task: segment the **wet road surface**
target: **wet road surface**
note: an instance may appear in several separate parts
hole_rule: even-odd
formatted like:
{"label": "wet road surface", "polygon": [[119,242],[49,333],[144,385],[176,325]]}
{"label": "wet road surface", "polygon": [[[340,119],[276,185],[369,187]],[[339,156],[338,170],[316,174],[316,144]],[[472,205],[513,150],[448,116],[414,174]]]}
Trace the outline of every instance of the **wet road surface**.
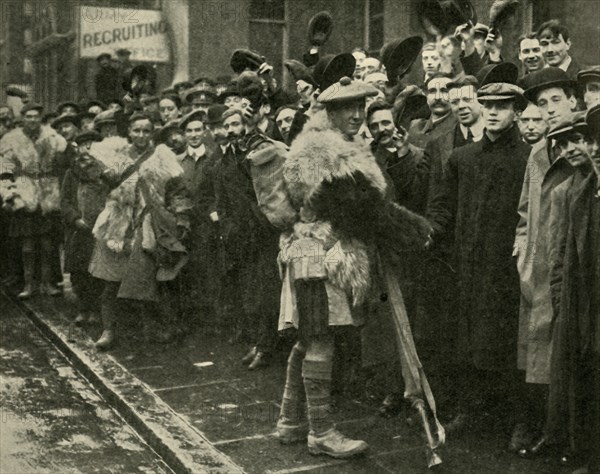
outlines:
{"label": "wet road surface", "polygon": [[172,473],[162,461],[106,403],[83,378],[79,376],[58,351],[48,343],[27,318],[4,295],[0,294],[0,474],[75,473]]}

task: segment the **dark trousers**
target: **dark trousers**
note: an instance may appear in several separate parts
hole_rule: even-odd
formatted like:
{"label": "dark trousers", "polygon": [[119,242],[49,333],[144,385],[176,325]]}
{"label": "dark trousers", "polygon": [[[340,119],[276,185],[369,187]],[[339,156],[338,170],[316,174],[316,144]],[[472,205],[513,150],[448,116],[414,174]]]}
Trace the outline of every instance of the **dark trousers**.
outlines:
{"label": "dark trousers", "polygon": [[93,277],[86,271],[78,271],[74,272],[71,272],[70,276],[73,290],[78,300],[78,307],[80,312],[90,312],[96,309],[101,295],[103,291],[103,282]]}

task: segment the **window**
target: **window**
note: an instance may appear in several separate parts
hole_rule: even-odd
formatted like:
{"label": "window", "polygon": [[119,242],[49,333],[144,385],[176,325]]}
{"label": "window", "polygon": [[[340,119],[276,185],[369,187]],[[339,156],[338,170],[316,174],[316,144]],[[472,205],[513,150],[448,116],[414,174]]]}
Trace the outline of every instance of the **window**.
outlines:
{"label": "window", "polygon": [[366,23],[367,27],[366,48],[370,53],[377,53],[383,45],[384,39],[384,0],[366,0]]}
{"label": "window", "polygon": [[283,66],[283,60],[286,48],[286,35],[285,8],[286,0],[251,0],[249,7],[249,43],[251,49],[265,56],[268,63],[273,66],[275,76],[280,82]]}

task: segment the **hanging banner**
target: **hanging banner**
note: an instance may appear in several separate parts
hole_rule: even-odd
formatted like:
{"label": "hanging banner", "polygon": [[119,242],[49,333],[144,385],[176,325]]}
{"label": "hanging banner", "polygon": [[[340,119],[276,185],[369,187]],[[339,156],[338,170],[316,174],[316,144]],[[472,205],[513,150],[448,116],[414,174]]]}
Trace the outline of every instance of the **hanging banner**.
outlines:
{"label": "hanging banner", "polygon": [[80,6],[80,37],[79,41],[80,57],[85,58],[94,58],[103,53],[109,53],[114,57],[117,50],[123,48],[131,50],[131,61],[146,61],[158,63],[170,62],[170,51],[168,37],[168,28],[161,11],[153,10],[142,10],[127,8],[116,8],[89,6]]}

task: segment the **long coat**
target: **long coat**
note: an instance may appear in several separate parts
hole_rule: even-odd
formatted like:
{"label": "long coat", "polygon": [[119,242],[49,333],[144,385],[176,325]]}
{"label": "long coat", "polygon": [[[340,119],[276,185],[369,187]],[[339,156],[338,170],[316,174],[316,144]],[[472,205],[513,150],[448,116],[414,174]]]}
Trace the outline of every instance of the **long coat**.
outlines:
{"label": "long coat", "polygon": [[[560,298],[557,302],[558,315],[553,333],[553,344],[548,411],[547,433],[559,442],[576,451],[597,448],[600,425],[598,417],[600,406],[600,301],[600,200],[598,193],[598,177],[590,170],[585,174],[578,169],[570,180],[572,185],[565,190],[564,209],[564,219],[567,229],[562,255],[560,290]],[[590,436],[590,427],[596,432]]]}
{"label": "long coat", "polygon": [[268,220],[260,209],[252,183],[250,164],[246,158],[246,153],[237,147],[233,150],[230,146],[222,157],[215,171],[216,206],[218,213],[223,256],[222,272],[225,278],[237,273],[237,281],[240,287],[235,289],[235,295],[238,295],[244,312],[249,315],[267,311],[277,315],[279,304],[279,297],[281,285],[277,265],[278,243],[279,233]]}
{"label": "long coat", "polygon": [[558,159],[551,162],[549,144],[544,140],[533,149],[529,158],[519,204],[519,223],[517,227],[513,253],[517,258],[517,267],[520,275],[521,295],[519,326],[518,368],[526,371],[526,382],[531,383],[548,383],[549,377],[552,323],[553,319],[552,302],[550,291],[550,271],[549,258],[551,250],[551,236],[549,229],[551,211],[552,191],[572,174],[573,168],[565,159]]}
{"label": "long coat", "polygon": [[456,330],[457,344],[457,355],[460,360],[470,360],[477,368],[491,370],[504,370],[515,367],[518,319],[519,295],[518,276],[511,257],[514,233],[518,220],[517,208],[530,147],[521,141],[517,127],[513,126],[493,142],[485,134],[481,141],[459,148],[450,156],[443,188],[432,200],[429,215],[437,232],[453,228],[455,237],[455,257],[457,265],[459,314]]}
{"label": "long coat", "polygon": [[454,128],[457,122],[453,114],[449,112],[448,115],[441,120],[434,122],[432,118],[424,119],[416,119],[411,122],[408,132],[408,136],[410,144],[424,149],[428,143],[447,133]]}
{"label": "long coat", "polygon": [[214,277],[219,273],[218,242],[218,234],[216,226],[210,218],[210,214],[216,211],[215,167],[221,158],[221,149],[208,136],[204,141],[206,149],[205,155],[196,161],[185,152],[177,157],[183,171],[183,177],[189,192],[193,207],[190,217],[190,260],[188,265],[183,269],[184,277],[182,281],[185,297],[194,309],[214,309],[219,288],[219,278]]}
{"label": "long coat", "polygon": [[[75,166],[66,171],[61,190],[61,208],[65,232],[64,259],[64,273],[87,272],[95,242],[92,231],[96,219],[102,210],[109,191],[108,185],[100,179],[87,179]],[[79,219],[83,219],[88,225],[90,229],[83,229],[76,227],[75,223]]]}

